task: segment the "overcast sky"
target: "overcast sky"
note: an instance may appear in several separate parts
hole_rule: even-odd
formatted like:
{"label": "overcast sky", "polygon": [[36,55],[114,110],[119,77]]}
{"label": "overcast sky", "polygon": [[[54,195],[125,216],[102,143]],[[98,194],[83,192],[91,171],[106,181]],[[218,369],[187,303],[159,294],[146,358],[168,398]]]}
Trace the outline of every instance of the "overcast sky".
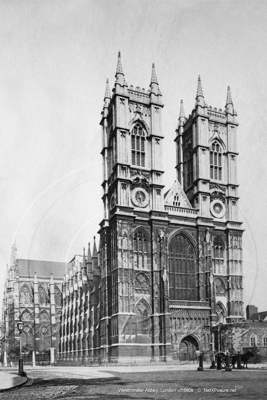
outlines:
{"label": "overcast sky", "polygon": [[175,178],[175,145],[173,141],[178,118],[180,99],[184,100],[185,111],[188,116],[194,107],[198,75],[200,74],[206,102],[213,107],[224,108],[227,86],[231,86],[233,101],[239,118],[238,139],[238,172],[240,187],[240,212],[245,230],[243,243],[244,253],[244,303],[257,305],[260,311],[267,310],[267,244],[266,178],[267,172],[266,152],[267,142],[266,106],[267,80],[267,1],[261,1],[127,0],[30,0],[0,0],[0,225],[1,229],[0,252],[0,298],[2,298],[4,280],[12,243],[16,240],[19,258],[61,261],[69,261],[74,254],[81,254],[83,248],[97,233],[102,216],[102,174],[100,117],[107,77],[113,88],[118,50],[122,52],[122,63],[127,83],[148,89],[151,75],[151,64],[155,62],[157,75],[165,106],[163,113],[165,190],[171,186]]}

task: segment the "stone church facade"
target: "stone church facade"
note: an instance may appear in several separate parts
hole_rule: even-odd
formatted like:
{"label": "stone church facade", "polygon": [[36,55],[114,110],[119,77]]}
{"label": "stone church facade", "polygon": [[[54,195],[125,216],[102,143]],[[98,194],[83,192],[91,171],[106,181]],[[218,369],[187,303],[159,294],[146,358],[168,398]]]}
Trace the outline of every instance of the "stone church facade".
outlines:
{"label": "stone church facade", "polygon": [[[176,179],[172,187],[164,195],[162,146],[164,138],[162,126],[163,103],[154,65],[148,91],[127,84],[119,53],[114,86],[111,94],[107,80],[101,123],[102,128],[103,188],[104,217],[100,225],[100,242],[92,263],[91,254],[83,259],[80,269],[76,269],[66,277],[63,287],[63,311],[61,345],[60,352],[62,361],[75,358],[92,361],[101,359],[119,361],[131,358],[152,360],[187,359],[194,356],[196,349],[208,354],[215,344],[211,335],[211,327],[219,323],[243,321],[242,248],[242,224],[238,217],[237,146],[237,115],[234,109],[229,86],[224,110],[207,106],[199,76],[195,106],[190,115],[186,118],[182,101],[174,137],[176,157]],[[69,288],[80,275],[79,284],[76,291]]]}

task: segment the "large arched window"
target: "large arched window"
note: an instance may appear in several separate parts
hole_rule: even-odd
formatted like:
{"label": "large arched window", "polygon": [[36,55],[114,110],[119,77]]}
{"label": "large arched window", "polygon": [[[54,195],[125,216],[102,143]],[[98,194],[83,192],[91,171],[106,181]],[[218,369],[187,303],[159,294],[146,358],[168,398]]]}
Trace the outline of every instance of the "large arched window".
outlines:
{"label": "large arched window", "polygon": [[143,127],[138,122],[134,127],[131,134],[132,152],[132,164],[138,166],[145,167],[145,133]]}
{"label": "large arched window", "polygon": [[222,239],[218,236],[216,236],[213,242],[214,256],[214,272],[218,274],[224,273],[224,243]]}
{"label": "large arched window", "polygon": [[147,238],[143,230],[141,229],[134,233],[133,243],[134,257],[134,266],[136,269],[140,269],[147,268],[147,257],[148,247]]}
{"label": "large arched window", "polygon": [[220,144],[216,141],[215,140],[212,144],[210,151],[210,178],[216,180],[222,180],[222,150]]}
{"label": "large arched window", "polygon": [[195,261],[195,254],[193,246],[189,240],[184,236],[185,235],[180,234],[173,238],[171,242],[169,247],[170,251],[169,280],[170,300],[197,300],[196,282]]}
{"label": "large arched window", "polygon": [[256,345],[257,340],[257,336],[253,334],[252,336],[251,334],[250,341],[250,345],[251,347],[255,347]]}

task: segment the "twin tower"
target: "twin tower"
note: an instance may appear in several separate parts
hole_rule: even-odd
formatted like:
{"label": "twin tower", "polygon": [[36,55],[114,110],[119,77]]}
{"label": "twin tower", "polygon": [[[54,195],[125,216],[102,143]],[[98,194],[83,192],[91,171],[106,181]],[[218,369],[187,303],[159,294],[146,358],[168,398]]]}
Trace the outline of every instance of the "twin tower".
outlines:
{"label": "twin tower", "polygon": [[219,323],[243,320],[242,249],[242,225],[238,216],[237,151],[237,117],[228,86],[225,110],[208,107],[203,94],[200,77],[198,82],[195,107],[187,119],[181,102],[178,128],[175,132],[177,177],[172,187],[164,195],[162,144],[163,140],[162,121],[163,104],[154,64],[152,68],[151,82],[148,90],[130,86],[126,82],[119,52],[114,87],[111,92],[107,81],[101,121],[102,130],[103,190],[104,217],[100,225],[99,272],[99,285],[93,289],[98,299],[98,310],[92,323],[95,338],[92,342],[94,353],[100,357],[118,361],[130,358],[146,358],[152,360],[189,359],[197,349],[208,353],[213,345],[212,328]]}

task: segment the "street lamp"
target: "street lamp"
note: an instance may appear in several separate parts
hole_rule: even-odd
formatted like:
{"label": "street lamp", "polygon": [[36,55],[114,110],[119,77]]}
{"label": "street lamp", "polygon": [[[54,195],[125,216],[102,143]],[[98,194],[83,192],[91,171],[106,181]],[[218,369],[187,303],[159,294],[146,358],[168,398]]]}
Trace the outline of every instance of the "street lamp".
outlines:
{"label": "street lamp", "polygon": [[23,331],[24,325],[25,324],[21,321],[20,320],[17,324],[18,332],[19,330],[20,340],[20,344],[19,361],[19,370],[18,375],[20,376],[24,376],[23,366],[22,351],[22,342],[21,335]]}

